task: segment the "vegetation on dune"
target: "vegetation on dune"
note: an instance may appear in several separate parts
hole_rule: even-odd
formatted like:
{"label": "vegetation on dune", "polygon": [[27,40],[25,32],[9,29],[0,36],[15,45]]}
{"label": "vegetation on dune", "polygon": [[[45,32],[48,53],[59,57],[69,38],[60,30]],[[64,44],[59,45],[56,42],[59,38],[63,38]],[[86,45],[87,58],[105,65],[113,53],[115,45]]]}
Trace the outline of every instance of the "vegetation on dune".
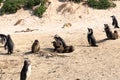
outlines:
{"label": "vegetation on dune", "polygon": [[102,9],[107,9],[111,7],[115,7],[117,5],[115,3],[111,2],[108,0],[88,0],[88,6],[93,7],[91,8]]}
{"label": "vegetation on dune", "polygon": [[8,14],[17,12],[17,10],[21,8],[24,2],[22,1],[24,0],[6,0],[4,3],[4,4],[1,9],[1,14],[3,14],[8,13]]}
{"label": "vegetation on dune", "polygon": [[0,0],[0,3],[4,1],[2,0]]}
{"label": "vegetation on dune", "polygon": [[[4,1],[4,4],[1,9],[1,15],[5,14],[8,13],[6,14],[16,13],[17,11],[18,10],[24,7],[24,8],[31,9],[35,6],[41,4],[39,7],[34,10],[33,11],[34,14],[40,17],[42,17],[43,13],[45,12],[47,8],[46,9],[45,5],[48,0],[8,0]],[[0,0],[1,2],[4,0]]]}
{"label": "vegetation on dune", "polygon": [[42,4],[44,0],[26,0],[25,5],[26,8],[31,8],[37,5]]}
{"label": "vegetation on dune", "polygon": [[[107,9],[111,7],[115,7],[116,5],[116,4],[109,0],[88,0],[86,1],[88,6],[96,9]],[[85,2],[84,0],[70,0],[68,1],[72,1],[76,3]]]}
{"label": "vegetation on dune", "polygon": [[[43,13],[46,11],[47,7],[46,6],[46,2],[47,4],[48,0],[40,0],[40,3],[41,5],[33,11],[34,15],[38,16],[38,17],[42,18]],[[36,1],[37,1],[38,0],[36,0]],[[37,2],[36,3],[37,5]]]}
{"label": "vegetation on dune", "polygon": [[35,15],[41,18],[43,14],[46,10],[47,8],[43,5],[41,5],[41,6],[35,9],[34,11],[34,15]]}
{"label": "vegetation on dune", "polygon": [[33,9],[33,14],[41,18],[43,14],[46,10],[47,9],[45,5],[47,1],[48,3],[48,0],[47,0],[27,0],[25,6],[25,7],[30,9],[37,5],[41,5],[38,7],[34,10]]}
{"label": "vegetation on dune", "polygon": [[79,3],[84,0],[70,0],[68,1],[72,1],[76,3]]}
{"label": "vegetation on dune", "polygon": [[[6,1],[0,0],[0,4],[2,1],[4,3],[1,9],[0,15],[1,14],[2,15],[8,13],[6,14],[16,13],[17,11],[18,10],[22,8],[31,9],[33,9],[33,7],[39,5],[38,7],[33,10],[34,15],[39,16],[37,17],[42,17],[43,13],[46,11],[47,7],[46,6],[46,2],[48,2],[48,0],[4,0]],[[87,5],[90,7],[97,9],[106,9],[111,7],[115,7],[117,5],[112,2],[113,1],[107,0],[87,0]],[[70,1],[74,1],[72,2],[79,3],[85,1],[83,0],[68,0]]]}

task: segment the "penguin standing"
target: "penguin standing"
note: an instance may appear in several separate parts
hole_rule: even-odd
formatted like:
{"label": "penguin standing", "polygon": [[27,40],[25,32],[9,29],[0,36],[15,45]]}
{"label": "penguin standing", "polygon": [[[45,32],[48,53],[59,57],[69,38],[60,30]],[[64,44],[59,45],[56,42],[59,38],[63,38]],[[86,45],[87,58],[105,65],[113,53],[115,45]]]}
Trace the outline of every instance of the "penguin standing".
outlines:
{"label": "penguin standing", "polygon": [[14,45],[14,44],[12,40],[10,35],[8,35],[7,38],[7,40],[4,46],[5,50],[8,49],[8,54],[12,54],[13,53]]}
{"label": "penguin standing", "polygon": [[25,60],[24,63],[23,67],[20,74],[20,80],[28,80],[29,77],[31,73],[31,64],[29,60]]}
{"label": "penguin standing", "polygon": [[91,46],[98,47],[98,45],[96,45],[96,40],[93,34],[93,30],[90,28],[88,28],[88,32],[87,37],[88,42],[90,45]]}
{"label": "penguin standing", "polygon": [[113,39],[113,35],[111,30],[108,24],[104,24],[104,28],[106,35],[108,39]]}
{"label": "penguin standing", "polygon": [[112,17],[112,24],[114,27],[115,28],[119,28],[118,23],[118,22],[115,16],[114,15],[110,17]]}

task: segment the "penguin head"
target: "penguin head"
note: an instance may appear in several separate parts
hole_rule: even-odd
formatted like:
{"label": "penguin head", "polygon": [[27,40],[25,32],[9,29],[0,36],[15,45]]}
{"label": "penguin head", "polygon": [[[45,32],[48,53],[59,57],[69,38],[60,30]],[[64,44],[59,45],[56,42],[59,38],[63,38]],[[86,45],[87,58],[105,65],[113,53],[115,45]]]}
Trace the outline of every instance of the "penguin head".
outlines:
{"label": "penguin head", "polygon": [[109,28],[108,24],[104,24],[104,26],[105,28]]}
{"label": "penguin head", "polygon": [[91,35],[93,34],[93,29],[92,28],[88,28],[88,34]]}
{"label": "penguin head", "polygon": [[7,36],[8,40],[10,37],[9,33]]}
{"label": "penguin head", "polygon": [[113,18],[111,19],[114,19],[116,17],[113,15],[109,17]]}
{"label": "penguin head", "polygon": [[60,36],[56,34],[54,37],[56,37],[56,38]]}
{"label": "penguin head", "polygon": [[25,60],[24,63],[24,65],[29,66],[31,64],[30,60]]}
{"label": "penguin head", "polygon": [[35,40],[34,43],[37,44],[40,42],[37,40]]}
{"label": "penguin head", "polygon": [[88,32],[90,32],[90,28],[86,28],[88,29]]}
{"label": "penguin head", "polygon": [[56,34],[54,37],[54,38],[56,41],[59,37],[60,36]]}
{"label": "penguin head", "polygon": [[93,32],[93,29],[92,28],[88,28],[88,32]]}
{"label": "penguin head", "polygon": [[40,42],[37,40],[33,41],[36,42]]}
{"label": "penguin head", "polygon": [[104,27],[108,27],[106,25],[108,24],[104,24]]}

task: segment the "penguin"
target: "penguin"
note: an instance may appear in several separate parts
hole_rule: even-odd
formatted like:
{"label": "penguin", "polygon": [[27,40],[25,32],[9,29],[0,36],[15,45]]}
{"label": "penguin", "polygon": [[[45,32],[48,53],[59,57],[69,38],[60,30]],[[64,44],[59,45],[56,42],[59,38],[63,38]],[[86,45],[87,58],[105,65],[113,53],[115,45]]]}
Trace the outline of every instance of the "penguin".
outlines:
{"label": "penguin", "polygon": [[69,53],[73,51],[74,51],[74,47],[71,45],[72,46],[67,46],[65,42],[60,36],[56,34],[54,37],[55,41],[51,42],[53,43],[54,51],[56,52],[57,51],[59,53]]}
{"label": "penguin", "polygon": [[91,46],[98,47],[98,45],[96,45],[96,40],[93,34],[93,29],[89,28],[88,27],[88,31],[87,38],[88,42],[90,45]]}
{"label": "penguin", "polygon": [[63,48],[61,41],[53,41],[52,44],[53,42],[54,52],[58,51],[56,52],[62,52],[60,51],[59,51],[62,46]]}
{"label": "penguin", "polygon": [[114,27],[115,28],[119,28],[118,23],[118,22],[115,16],[113,16],[115,15],[111,16],[112,20],[112,24]]}
{"label": "penguin", "polygon": [[4,46],[5,50],[8,49],[8,54],[12,54],[13,52],[14,47],[14,43],[10,35],[8,35],[7,38],[7,40]]}
{"label": "penguin", "polygon": [[108,24],[104,24],[104,28],[106,35],[108,39],[113,39],[113,34],[111,30],[110,29]]}
{"label": "penguin", "polygon": [[38,40],[35,40],[33,44],[32,43],[31,52],[34,53],[38,53],[40,50],[40,45]]}
{"label": "penguin", "polygon": [[69,53],[74,51],[75,50],[73,46],[71,45],[69,46],[67,46],[64,51],[65,53]]}
{"label": "penguin", "polygon": [[24,60],[24,64],[22,69],[20,73],[20,80],[28,80],[29,77],[31,73],[31,62],[28,60]]}
{"label": "penguin", "polygon": [[114,30],[113,37],[114,41],[116,39],[118,39],[119,35],[117,31],[118,30]]}
{"label": "penguin", "polygon": [[65,42],[60,36],[56,34],[54,37],[55,40],[62,43],[63,47],[66,48],[67,46]]}

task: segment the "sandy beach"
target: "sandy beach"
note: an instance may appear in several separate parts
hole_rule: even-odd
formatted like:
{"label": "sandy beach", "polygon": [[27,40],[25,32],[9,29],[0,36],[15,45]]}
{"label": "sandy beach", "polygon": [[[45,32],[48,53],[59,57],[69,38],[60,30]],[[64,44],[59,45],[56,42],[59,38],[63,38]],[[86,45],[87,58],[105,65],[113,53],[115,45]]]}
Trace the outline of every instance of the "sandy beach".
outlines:
{"label": "sandy beach", "polygon": [[[120,1],[115,1],[113,2],[117,5],[115,8],[111,8],[106,10],[98,10],[83,6],[82,3],[78,4],[73,4],[75,3],[70,4],[73,10],[72,14],[68,13],[62,14],[61,12],[57,13],[56,9],[64,2],[60,2],[57,0],[49,0],[52,2],[45,13],[44,12],[43,18],[39,18],[33,15],[32,15],[31,11],[21,9],[16,12],[18,13],[13,14],[0,16],[0,33],[3,34],[10,34],[14,42],[15,46],[14,53],[11,55],[6,55],[7,51],[3,48],[4,44],[0,44],[0,80],[19,80],[20,78],[20,72],[23,66],[24,59],[27,58],[31,61],[32,65],[32,71],[29,80],[83,80],[120,80],[120,39],[114,40],[108,40],[98,43],[98,47],[89,47],[87,40],[87,28],[89,27],[93,29],[94,33],[94,35],[97,41],[103,40],[107,37],[104,31],[104,24],[108,24],[110,27],[112,31],[117,30],[120,36],[120,31],[119,29],[115,29],[112,25],[112,20],[110,16],[115,15],[117,19],[119,24],[120,24]],[[41,51],[47,54],[51,53],[50,49],[54,48],[51,42],[54,40],[53,37],[56,33],[57,34],[63,38],[67,44],[68,45],[73,45],[75,49],[75,51],[71,53],[67,53],[61,54],[66,56],[64,57],[53,57],[45,58],[47,57],[42,57],[38,54],[26,54],[26,53],[31,51],[31,46],[35,39],[39,39]],[[31,32],[20,32],[16,33],[16,31],[26,30],[27,28],[35,30]],[[62,28],[65,23],[70,23],[73,25],[69,27]],[[19,19],[23,19],[22,20],[18,25],[14,25]]]}

